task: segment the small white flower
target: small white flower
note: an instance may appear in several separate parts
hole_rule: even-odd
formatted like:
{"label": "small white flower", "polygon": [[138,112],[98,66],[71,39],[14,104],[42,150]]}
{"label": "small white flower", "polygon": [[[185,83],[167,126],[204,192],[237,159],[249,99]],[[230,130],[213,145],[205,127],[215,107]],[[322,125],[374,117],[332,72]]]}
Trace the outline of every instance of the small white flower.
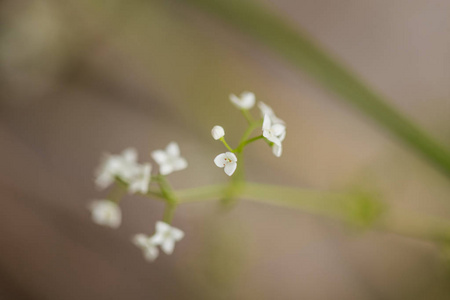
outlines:
{"label": "small white flower", "polygon": [[153,243],[161,246],[162,251],[169,255],[173,253],[174,247],[176,241],[180,241],[184,236],[184,232],[179,229],[175,228],[164,222],[158,221],[156,224],[156,231],[155,235],[151,238]]}
{"label": "small white flower", "polygon": [[243,92],[239,97],[233,94],[230,94],[229,98],[230,100],[237,108],[246,110],[250,109],[254,106],[255,102],[255,97],[254,93],[250,92]]}
{"label": "small white flower", "polygon": [[180,150],[178,144],[175,142],[171,142],[166,148],[166,150],[156,150],[151,153],[152,158],[159,164],[160,168],[160,173],[163,175],[167,175],[175,171],[182,170],[186,168],[188,164],[186,160],[180,156]]}
{"label": "small white flower", "polygon": [[212,128],[211,133],[214,139],[217,140],[225,136],[225,132],[223,127],[217,125]]}
{"label": "small white flower", "polygon": [[157,245],[153,240],[153,238],[145,235],[146,234],[137,234],[133,237],[132,242],[143,251],[144,256],[147,261],[153,261],[157,258],[159,254],[159,249],[158,251]]}
{"label": "small white flower", "polygon": [[150,184],[151,170],[151,165],[149,164],[141,164],[143,165],[138,165],[135,167],[134,174],[130,177],[129,181],[129,185],[128,188],[129,192],[134,193],[139,192],[144,194],[148,192],[149,182]]}
{"label": "small white flower", "polygon": [[109,200],[95,200],[87,207],[91,210],[92,216],[93,221],[97,224],[113,228],[119,227],[121,223],[121,211],[119,206],[115,203]]}
{"label": "small white flower", "polygon": [[116,176],[117,176],[126,181],[130,178],[130,177],[135,171],[137,156],[136,150],[132,148],[127,148],[129,149],[124,150],[121,155],[105,155],[101,164],[96,173],[97,176],[95,181],[98,187],[103,189],[106,188],[113,183]]}
{"label": "small white flower", "polygon": [[263,117],[266,115],[268,115],[271,120],[273,124],[285,124],[285,122],[281,119],[277,117],[270,106],[261,101],[259,101],[258,104],[258,106],[261,111],[262,118]]}
{"label": "small white flower", "polygon": [[215,158],[214,161],[217,167],[224,168],[224,172],[229,176],[231,176],[235,171],[237,167],[237,158],[235,154],[231,152],[228,152],[217,155]]}
{"label": "small white flower", "polygon": [[276,145],[281,148],[281,143],[284,138],[285,138],[286,128],[283,124],[272,124],[272,120],[267,113],[264,117],[263,125],[262,128],[263,132],[263,136],[268,140]]}

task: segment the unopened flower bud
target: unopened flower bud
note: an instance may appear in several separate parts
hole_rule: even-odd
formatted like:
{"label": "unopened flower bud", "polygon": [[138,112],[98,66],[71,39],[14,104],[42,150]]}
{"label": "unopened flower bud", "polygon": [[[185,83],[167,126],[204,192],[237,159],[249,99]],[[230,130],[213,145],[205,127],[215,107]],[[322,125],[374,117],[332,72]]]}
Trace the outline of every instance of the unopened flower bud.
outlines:
{"label": "unopened flower bud", "polygon": [[214,126],[212,130],[211,129],[211,133],[214,139],[217,140],[223,137],[224,137],[225,133],[224,128],[220,126]]}

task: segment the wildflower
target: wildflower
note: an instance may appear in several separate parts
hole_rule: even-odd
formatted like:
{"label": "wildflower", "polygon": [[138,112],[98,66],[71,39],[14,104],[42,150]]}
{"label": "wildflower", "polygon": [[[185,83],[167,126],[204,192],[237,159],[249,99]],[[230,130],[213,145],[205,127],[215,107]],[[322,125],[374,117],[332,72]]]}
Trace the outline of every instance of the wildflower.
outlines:
{"label": "wildflower", "polygon": [[271,120],[273,124],[285,124],[285,122],[281,119],[277,117],[270,106],[261,101],[259,101],[258,104],[258,106],[261,111],[262,117],[263,117],[266,115],[268,115]]}
{"label": "wildflower", "polygon": [[133,148],[129,148],[124,150],[121,155],[106,155],[103,160],[100,166],[96,172],[96,176],[97,176],[95,181],[98,187],[103,189],[106,188],[113,183],[116,175],[127,182],[129,178],[135,171],[137,156],[136,150]]}
{"label": "wildflower", "polygon": [[173,253],[174,247],[176,241],[180,241],[184,236],[184,232],[179,229],[175,228],[164,222],[158,221],[156,224],[156,231],[155,235],[151,238],[153,243],[161,246],[162,251],[169,255]]}
{"label": "wildflower", "polygon": [[273,124],[271,119],[268,114],[264,115],[264,119],[262,128],[264,137],[278,147],[278,148],[273,149],[274,155],[279,156],[277,154],[281,155],[281,142],[285,139],[286,129],[284,125],[279,123]]}
{"label": "wildflower", "polygon": [[91,209],[92,217],[93,221],[97,224],[113,228],[119,227],[121,223],[121,211],[119,206],[115,203],[109,200],[94,200],[89,206],[90,211]]}
{"label": "wildflower", "polygon": [[235,171],[237,167],[237,158],[235,154],[231,152],[227,152],[218,155],[215,157],[214,162],[218,167],[223,168],[224,168],[224,172],[229,176],[231,176]]}
{"label": "wildflower", "polygon": [[214,139],[217,140],[225,136],[225,132],[223,128],[223,127],[217,125],[212,128],[211,133]]}
{"label": "wildflower", "polygon": [[134,193],[139,192],[144,194],[148,192],[149,182],[150,184],[151,170],[151,165],[147,163],[148,164],[136,165],[135,167],[133,175],[131,176],[129,180],[129,184],[128,188],[129,192]]}
{"label": "wildflower", "polygon": [[180,156],[180,150],[178,144],[175,142],[171,142],[166,148],[166,150],[156,150],[151,153],[152,158],[159,164],[160,168],[160,173],[163,175],[167,175],[175,171],[182,170],[186,168],[188,164],[186,160]]}
{"label": "wildflower", "polygon": [[229,98],[230,100],[238,109],[245,110],[251,109],[254,106],[255,102],[255,97],[254,93],[250,92],[243,92],[239,97],[233,94],[230,94]]}
{"label": "wildflower", "polygon": [[157,245],[153,240],[153,238],[145,235],[146,234],[137,234],[133,237],[132,242],[143,251],[144,256],[147,261],[153,261],[157,258],[159,254],[159,249],[158,251]]}

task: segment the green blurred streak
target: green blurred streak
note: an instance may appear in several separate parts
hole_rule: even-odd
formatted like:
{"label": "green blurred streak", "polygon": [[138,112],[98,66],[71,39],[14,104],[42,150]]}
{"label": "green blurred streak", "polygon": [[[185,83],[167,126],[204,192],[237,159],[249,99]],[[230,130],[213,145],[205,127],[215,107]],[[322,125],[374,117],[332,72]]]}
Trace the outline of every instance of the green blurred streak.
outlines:
{"label": "green blurred streak", "polygon": [[366,114],[424,156],[448,176],[450,177],[450,152],[443,146],[390,105],[379,95],[370,89],[348,70],[314,44],[309,37],[295,29],[281,18],[262,6],[247,0],[184,0],[183,3],[190,3],[208,12],[216,15],[262,42],[288,61],[294,66],[306,72],[323,85],[343,98]]}

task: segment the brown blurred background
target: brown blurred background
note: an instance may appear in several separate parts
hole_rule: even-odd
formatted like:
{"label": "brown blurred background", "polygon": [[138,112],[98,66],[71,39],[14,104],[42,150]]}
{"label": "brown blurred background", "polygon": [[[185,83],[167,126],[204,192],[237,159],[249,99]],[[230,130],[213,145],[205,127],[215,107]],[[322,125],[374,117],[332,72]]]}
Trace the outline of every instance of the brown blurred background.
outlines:
{"label": "brown blurred background", "polygon": [[[0,192],[2,212],[0,219],[0,299],[441,299],[450,299],[448,270],[435,244],[378,232],[357,233],[336,222],[300,212],[242,201],[229,213],[220,213],[215,202],[184,205],[177,210],[173,224],[186,232],[186,238],[177,245],[173,256],[161,255],[155,263],[147,264],[129,237],[138,232],[152,233],[155,222],[162,217],[162,203],[138,197],[126,197],[123,202],[124,224],[116,231],[93,225],[86,206],[89,201],[106,197],[106,192],[95,190],[93,173],[103,152],[117,153],[130,146],[138,148],[140,162],[150,161],[149,152],[177,140],[191,167],[168,177],[177,189],[224,182],[228,179],[211,161],[223,148],[209,136],[212,125],[224,125],[229,143],[236,144],[246,123],[228,100],[228,94],[249,90],[272,107],[288,126],[283,156],[277,160],[263,144],[251,144],[246,155],[247,177],[253,181],[325,190],[360,184],[378,189],[389,206],[450,218],[450,187],[447,179],[407,148],[351,107],[324,90],[307,76],[295,70],[260,44],[221,21],[181,1],[97,0],[3,0],[0,4]],[[305,31],[390,100],[392,104],[442,141],[450,146],[450,2],[445,0],[316,1],[258,0],[264,5]]]}

